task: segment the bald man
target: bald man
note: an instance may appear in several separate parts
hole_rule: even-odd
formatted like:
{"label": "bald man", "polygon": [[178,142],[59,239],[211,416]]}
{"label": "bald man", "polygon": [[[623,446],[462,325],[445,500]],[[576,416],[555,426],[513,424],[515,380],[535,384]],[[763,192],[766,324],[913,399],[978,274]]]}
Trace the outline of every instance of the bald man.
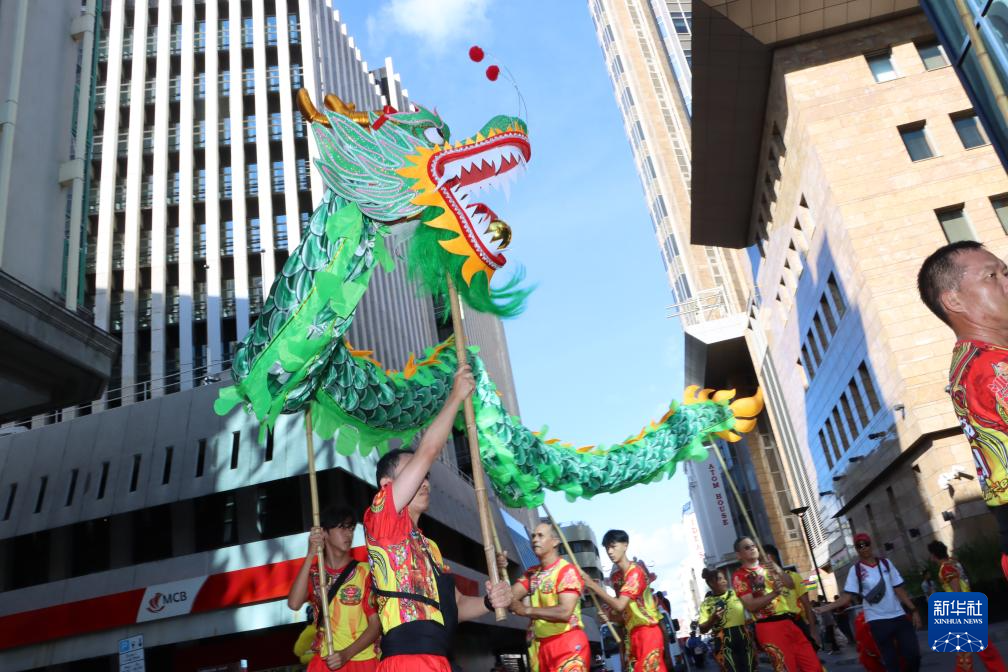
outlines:
{"label": "bald man", "polygon": [[980,243],[973,241],[959,241],[940,248],[926,259],[918,273],[918,287],[922,300],[935,315],[952,328],[957,340],[952,355],[948,388],[956,414],[971,447],[984,499],[998,523],[1002,550],[1001,569],[1008,579],[1008,438],[1008,266]]}
{"label": "bald man", "polygon": [[[580,601],[584,583],[576,567],[559,556],[558,548],[561,542],[553,526],[548,523],[541,523],[534,529],[531,539],[532,549],[541,563],[529,569],[512,587],[513,602],[510,610],[517,615],[530,618],[535,639],[533,648],[538,648],[538,672],[587,672],[590,668],[590,649],[580,616]],[[531,606],[526,606],[522,601],[526,596],[530,597]]]}

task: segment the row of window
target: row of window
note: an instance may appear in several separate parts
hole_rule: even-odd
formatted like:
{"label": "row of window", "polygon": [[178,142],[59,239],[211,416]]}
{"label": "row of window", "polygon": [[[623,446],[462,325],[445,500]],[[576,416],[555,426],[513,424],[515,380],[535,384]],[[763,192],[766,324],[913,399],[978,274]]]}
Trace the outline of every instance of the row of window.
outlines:
{"label": "row of window", "polygon": [[[174,446],[169,445],[162,448],[162,462],[160,463],[161,485],[169,485],[173,475]],[[129,458],[130,472],[128,490],[131,494],[138,489],[142,463],[142,454],[136,453]],[[101,465],[95,486],[94,500],[101,501],[106,497],[110,462],[104,461]],[[207,449],[207,439],[199,439],[197,443],[197,458],[192,478],[202,478],[205,472]],[[67,489],[62,506],[67,507],[74,505],[79,477],[79,468],[72,468]],[[34,501],[33,514],[40,514],[46,502],[48,475],[40,476],[39,487]],[[233,431],[230,449],[230,470],[237,469],[241,439],[241,431]],[[8,496],[1,521],[9,521],[18,491],[18,482],[13,482],[9,485]],[[273,437],[271,431],[267,436],[267,441],[262,460],[269,463],[273,458]],[[81,489],[81,497],[88,495],[92,482],[92,474],[88,471]]]}
{"label": "row of window", "polygon": [[[911,161],[915,162],[939,156],[934,141],[928,130],[928,124],[924,119],[898,126],[898,130]],[[965,110],[948,115],[957,133],[964,148],[969,149],[989,144],[989,141],[974,110]]]}
{"label": "row of window", "polygon": [[[141,268],[150,266],[152,261],[153,243],[152,231],[144,229],[139,232],[138,251],[138,264]],[[274,250],[288,250],[287,214],[275,214],[273,220],[273,232]],[[261,238],[261,226],[259,217],[249,217],[246,224],[247,244],[246,248],[249,253],[257,253],[262,251]],[[166,235],[165,260],[170,264],[179,262],[180,253],[180,230],[177,226],[167,228]],[[207,255],[207,235],[205,223],[198,223],[193,226],[193,259],[205,259]],[[221,225],[219,243],[221,256],[230,256],[234,254],[233,236],[233,221],[224,219]],[[123,233],[117,231],[113,236],[112,255],[112,270],[123,270],[125,261]],[[93,251],[98,243],[93,236],[89,236],[88,243],[89,255],[87,269],[90,273],[96,272],[96,261]],[[299,217],[302,234],[307,227],[310,215],[306,212],[300,212]]]}
{"label": "row of window", "polygon": [[842,292],[832,272],[827,279],[826,287],[820,296],[820,300],[811,325],[805,335],[801,348],[801,358],[798,365],[804,373],[806,387],[821,365],[832,338],[838,331],[840,323],[846,312],[847,306]]}
{"label": "row of window", "polygon": [[[296,476],[280,480],[114,515],[0,540],[0,566],[5,570],[0,576],[0,590],[11,590],[191,553],[205,552],[234,545],[287,536],[305,530],[308,523],[303,507],[304,477]],[[318,472],[323,493],[340,493],[340,497],[353,497],[352,503],[365,502],[369,492],[364,484],[336,470]],[[138,477],[137,461],[134,456],[128,463],[132,471],[131,488]],[[104,476],[103,486],[107,491],[108,463],[103,463],[101,471]],[[84,495],[88,475],[75,486]],[[171,459],[167,457],[163,468],[166,475],[172,470]],[[87,552],[64,553],[67,546]],[[62,558],[51,559],[52,554],[62,554]],[[12,483],[10,492],[16,493],[16,485]],[[14,496],[9,494],[7,509]]]}
{"label": "row of window", "polygon": [[[257,163],[245,164],[245,196],[256,197],[260,192],[259,167]],[[225,200],[233,198],[233,172],[231,166],[222,166],[218,183],[218,198]],[[310,191],[309,166],[307,159],[299,158],[295,160],[296,188],[300,193]],[[269,191],[275,194],[285,194],[283,161],[276,161],[271,164]],[[207,169],[200,168],[195,171],[192,185],[193,197],[196,202],[204,202],[207,196]],[[169,205],[179,204],[181,188],[181,174],[177,171],[169,172],[167,180],[166,200]],[[148,208],[153,207],[154,185],[152,176],[148,175],[143,178],[140,190],[140,208]],[[114,194],[115,210],[121,211],[126,209],[127,191],[124,176],[116,185]],[[100,206],[100,186],[96,183],[89,193],[89,214],[97,214]]]}
{"label": "row of window", "polygon": [[[156,82],[150,78],[144,83],[144,104],[180,102],[182,98],[183,86],[181,76],[173,76],[168,83],[168,98],[163,100],[157,100]],[[281,89],[281,79],[279,65],[269,65],[266,71],[266,87],[268,93],[279,93]],[[255,94],[256,70],[252,68],[245,68],[242,73],[242,95],[251,96]],[[195,75],[192,83],[195,100],[204,100],[207,95],[206,72],[200,72]],[[218,74],[218,92],[220,97],[225,98],[231,96],[231,70],[224,70]],[[290,68],[290,88],[295,91],[303,86],[303,69],[301,64],[292,64]],[[132,88],[129,82],[124,82],[119,89],[119,107],[127,107],[133,103]],[[107,101],[107,84],[100,84],[95,88],[95,105],[97,109],[105,108]]]}
{"label": "row of window", "polygon": [[833,468],[847,452],[874,417],[881,409],[881,403],[866,365],[863,361],[848,383],[845,390],[818,432],[820,446],[829,468]]}
{"label": "row of window", "polygon": [[[965,204],[952,205],[935,211],[936,216],[948,241],[953,242],[964,240],[979,240],[965,210]],[[1008,234],[1008,193],[989,197],[989,202],[1005,233]]]}
{"label": "row of window", "polygon": [[[207,50],[208,29],[206,20],[198,20],[194,24],[193,47],[194,53],[203,53]],[[241,48],[250,49],[254,47],[254,23],[252,17],[243,17],[241,28]],[[278,16],[265,16],[265,46],[278,46]],[[218,23],[217,38],[217,50],[226,50],[230,48],[230,19],[220,19]],[[174,23],[171,28],[171,34],[169,40],[171,55],[180,55],[183,45],[182,24]],[[288,28],[288,44],[295,45],[300,44],[300,29],[297,14],[289,14],[287,18]],[[157,55],[157,25],[149,25],[146,39],[146,56],[151,59]],[[133,54],[134,35],[130,26],[124,26],[123,47],[123,58],[131,58]],[[99,59],[103,61],[108,59],[108,38],[103,36],[98,45]]]}
{"label": "row of window", "polygon": [[[876,82],[880,83],[893,80],[902,76],[898,70],[893,60],[891,47],[887,49],[866,54],[865,59]],[[949,65],[949,61],[942,45],[934,37],[915,42],[915,47],[924,66],[927,71],[935,70]]]}

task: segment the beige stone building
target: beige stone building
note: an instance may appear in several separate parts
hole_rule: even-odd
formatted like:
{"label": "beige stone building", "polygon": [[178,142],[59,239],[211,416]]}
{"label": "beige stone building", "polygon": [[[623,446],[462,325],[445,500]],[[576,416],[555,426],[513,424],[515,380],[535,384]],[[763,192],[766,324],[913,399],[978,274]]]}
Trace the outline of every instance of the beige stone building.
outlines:
{"label": "beige stone building", "polygon": [[805,462],[786,474],[792,496],[799,499],[803,477],[815,485],[814,499],[825,536],[813,551],[818,566],[837,571],[851,561],[851,533],[866,530],[876,541],[876,552],[892,558],[904,573],[917,571],[927,559],[926,542],[937,537],[954,547],[967,544],[994,526],[982,502],[971,455],[945,391],[953,333],[929,313],[916,295],[916,272],[927,254],[949,241],[973,237],[1003,256],[1008,250],[1008,180],[925,16],[912,1],[709,0],[694,7],[694,113],[691,242],[746,250],[754,284],[747,308],[746,341],[766,397],[776,443],[799,447]]}
{"label": "beige stone building", "polygon": [[[686,332],[686,383],[710,388],[735,389],[750,395],[758,385],[744,340],[746,300],[749,292],[747,265],[736,250],[690,243],[692,152],[690,148],[693,38],[692,3],[687,0],[590,0],[588,4],[635,159],[673,296],[668,314],[680,320]],[[796,563],[803,572],[811,567],[798,519],[788,513],[796,505],[814,505],[814,488],[806,478],[800,496],[793,496],[787,474],[804,461],[796,445],[778,446],[768,420],[763,418],[759,430],[747,436],[744,442],[720,447],[762,538],[777,543],[786,563]],[[719,566],[734,561],[733,540],[747,528],[722,479],[709,477],[722,472],[714,457],[707,462],[686,464],[691,499],[703,537],[705,562]],[[809,531],[819,541],[825,537],[815,517]],[[727,514],[722,506],[726,499],[730,502]]]}

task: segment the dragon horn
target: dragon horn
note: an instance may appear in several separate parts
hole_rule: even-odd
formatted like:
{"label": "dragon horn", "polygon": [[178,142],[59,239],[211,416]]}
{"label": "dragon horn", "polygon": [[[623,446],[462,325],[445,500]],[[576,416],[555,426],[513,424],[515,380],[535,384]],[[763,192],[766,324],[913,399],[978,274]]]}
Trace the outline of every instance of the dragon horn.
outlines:
{"label": "dragon horn", "polygon": [[[370,121],[367,113],[357,111],[352,103],[347,104],[333,94],[327,94],[324,99],[325,107],[332,111],[345,116],[365,128],[370,128]],[[312,102],[309,94],[306,89],[300,88],[297,94],[297,103],[302,114],[309,123],[318,123],[331,128],[331,124],[325,114],[319,111]]]}
{"label": "dragon horn", "polygon": [[367,112],[363,112],[357,111],[353,103],[345,103],[339,97],[334,94],[326,94],[324,98],[325,107],[332,111],[347,117],[362,127],[370,129],[370,119]]}

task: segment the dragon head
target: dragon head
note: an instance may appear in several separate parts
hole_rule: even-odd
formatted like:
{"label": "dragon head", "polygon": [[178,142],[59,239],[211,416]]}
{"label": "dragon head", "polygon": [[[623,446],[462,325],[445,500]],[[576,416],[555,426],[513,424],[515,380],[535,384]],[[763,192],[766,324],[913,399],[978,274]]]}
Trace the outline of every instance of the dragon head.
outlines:
{"label": "dragon head", "polygon": [[340,196],[355,203],[366,216],[389,225],[420,222],[410,239],[407,262],[412,276],[435,296],[446,296],[449,275],[463,300],[475,309],[507,317],[519,313],[529,290],[520,289],[521,272],[500,288],[490,289],[492,274],[507,262],[503,252],[511,241],[511,228],[486,205],[475,200],[478,193],[494,187],[509,191],[511,181],[523,172],[531,154],[526,125],[519,117],[494,116],[475,136],[451,144],[449,128],[436,113],[424,108],[399,112],[387,106],[382,112],[360,112],[332,95],[326,96],[324,113],[315,109],[304,89],[297,94],[301,111],[311,123],[321,152],[316,164],[327,187]]}

